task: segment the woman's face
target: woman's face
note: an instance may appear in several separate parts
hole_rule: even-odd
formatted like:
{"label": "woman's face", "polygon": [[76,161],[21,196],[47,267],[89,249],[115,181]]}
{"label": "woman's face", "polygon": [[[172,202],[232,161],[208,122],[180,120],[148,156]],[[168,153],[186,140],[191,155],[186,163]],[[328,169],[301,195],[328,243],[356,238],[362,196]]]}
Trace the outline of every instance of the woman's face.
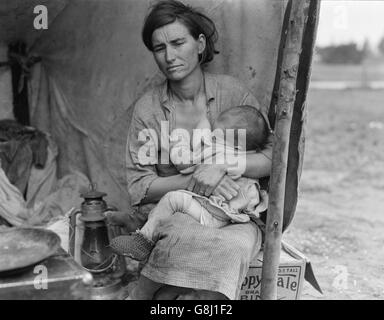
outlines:
{"label": "woman's face", "polygon": [[177,21],[159,28],[154,31],[152,35],[152,42],[154,58],[159,68],[170,81],[179,81],[184,79],[193,72],[196,68],[200,67],[198,55],[204,51],[205,47],[205,37],[201,34],[197,40],[190,34],[188,29],[183,24],[176,20]]}

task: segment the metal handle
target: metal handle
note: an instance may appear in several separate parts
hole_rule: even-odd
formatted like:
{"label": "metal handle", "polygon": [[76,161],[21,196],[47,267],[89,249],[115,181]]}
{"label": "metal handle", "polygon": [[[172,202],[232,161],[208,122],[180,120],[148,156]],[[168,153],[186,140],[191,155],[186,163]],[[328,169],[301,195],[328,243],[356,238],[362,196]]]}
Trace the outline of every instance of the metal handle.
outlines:
{"label": "metal handle", "polygon": [[112,255],[102,262],[100,265],[103,265],[106,261],[112,257],[111,262],[107,267],[100,269],[89,269],[84,266],[82,267],[86,270],[92,273],[101,273],[106,271],[110,269],[114,266],[115,262],[116,262],[117,256],[116,254],[112,254]]}
{"label": "metal handle", "polygon": [[[125,257],[116,255],[115,258],[114,262],[116,262],[116,266],[115,264],[116,269],[114,274],[113,275],[114,278],[119,278],[121,277],[125,274],[126,270],[126,266]],[[114,238],[121,235],[122,233],[122,228],[119,226],[110,224],[108,220],[107,223],[106,221],[109,239],[109,243]],[[107,209],[107,211],[119,211],[116,207],[109,205]]]}
{"label": "metal handle", "polygon": [[[121,230],[120,226],[114,225],[115,224],[110,224],[108,220],[106,221],[108,231],[109,241],[118,236],[121,235]],[[105,210],[108,211],[118,211],[118,210],[115,206],[109,205],[108,204],[108,208]]]}
{"label": "metal handle", "polygon": [[69,242],[68,246],[69,250],[69,254],[74,258],[75,258],[75,246],[76,226],[76,216],[82,212],[78,209],[73,211],[69,214]]}

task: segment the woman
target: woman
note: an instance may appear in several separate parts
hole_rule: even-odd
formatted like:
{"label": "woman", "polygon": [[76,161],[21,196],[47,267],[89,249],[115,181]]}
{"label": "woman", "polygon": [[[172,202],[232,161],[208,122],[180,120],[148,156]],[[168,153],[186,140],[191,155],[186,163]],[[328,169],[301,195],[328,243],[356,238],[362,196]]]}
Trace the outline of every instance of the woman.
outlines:
{"label": "woman", "polygon": [[[204,121],[212,124],[217,115],[231,106],[242,105],[250,105],[260,108],[256,99],[240,82],[229,76],[207,74],[202,66],[212,60],[217,52],[214,45],[217,38],[216,28],[211,20],[196,10],[177,1],[161,1],[154,6],[145,20],[142,36],[145,45],[151,51],[158,66],[166,78],[165,82],[146,93],[135,105],[129,131],[126,157],[128,186],[132,204],[136,209],[136,216],[125,216],[132,231],[144,222],[153,206],[169,191],[184,189],[206,196],[213,194],[223,195],[228,201],[237,195],[238,184],[226,175],[227,164],[198,164],[192,174],[180,174],[169,160],[169,133],[176,129],[185,129],[192,135],[192,130]],[[233,299],[237,298],[241,284],[248,269],[249,263],[259,250],[261,243],[261,232],[254,222],[232,225],[216,230],[202,226],[181,213],[159,228],[160,239],[143,269],[137,286],[132,295],[132,299],[173,298],[216,299],[225,298]],[[271,143],[263,152],[247,155],[244,177],[257,178],[268,176],[271,168]]]}

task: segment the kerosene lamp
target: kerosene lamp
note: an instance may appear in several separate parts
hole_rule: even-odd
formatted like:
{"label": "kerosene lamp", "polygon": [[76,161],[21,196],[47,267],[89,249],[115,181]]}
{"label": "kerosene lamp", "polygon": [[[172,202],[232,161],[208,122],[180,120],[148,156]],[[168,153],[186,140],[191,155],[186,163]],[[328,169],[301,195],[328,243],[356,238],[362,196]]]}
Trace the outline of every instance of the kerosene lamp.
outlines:
{"label": "kerosene lamp", "polygon": [[90,297],[95,300],[124,299],[124,290],[122,280],[126,270],[126,267],[124,258],[113,253],[109,245],[111,240],[120,234],[120,227],[109,225],[104,214],[105,211],[115,211],[116,209],[112,207],[108,207],[106,202],[103,199],[107,194],[96,190],[96,185],[91,183],[89,192],[80,195],[84,200],[81,205],[81,209],[73,211],[70,216],[69,237],[69,253],[75,258],[75,247],[76,226],[76,219],[79,214],[79,219],[83,224],[84,233],[82,242],[80,246],[80,262],[83,268],[90,272],[94,279]]}

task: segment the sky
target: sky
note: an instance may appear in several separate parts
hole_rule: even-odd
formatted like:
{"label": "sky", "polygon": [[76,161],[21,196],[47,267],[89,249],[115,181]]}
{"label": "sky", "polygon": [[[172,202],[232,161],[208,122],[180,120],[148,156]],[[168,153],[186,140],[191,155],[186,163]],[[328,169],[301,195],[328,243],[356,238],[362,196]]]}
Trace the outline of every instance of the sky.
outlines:
{"label": "sky", "polygon": [[384,37],[384,0],[351,0],[347,1],[341,0],[322,0],[321,3],[319,25],[317,33],[317,45],[321,46],[333,44],[347,43],[352,41],[356,42],[360,45],[364,44],[364,39],[368,38],[370,44],[374,51],[382,37]]}

